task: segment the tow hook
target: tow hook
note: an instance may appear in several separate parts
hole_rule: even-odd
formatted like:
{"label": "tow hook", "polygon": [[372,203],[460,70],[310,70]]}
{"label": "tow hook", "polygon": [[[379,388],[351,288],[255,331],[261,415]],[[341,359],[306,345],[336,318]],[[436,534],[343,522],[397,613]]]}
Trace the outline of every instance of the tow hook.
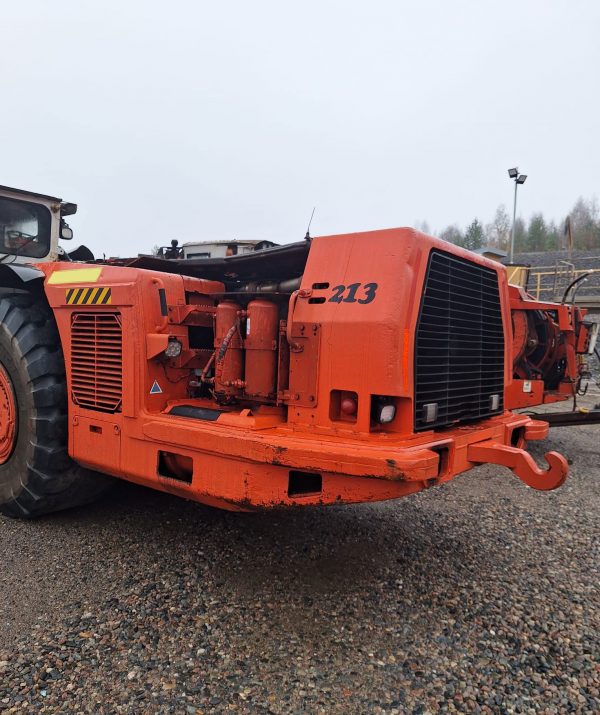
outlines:
{"label": "tow hook", "polygon": [[545,470],[538,467],[533,458],[529,453],[519,448],[501,444],[489,440],[482,442],[468,445],[467,456],[468,460],[475,463],[491,463],[507,467],[512,470],[514,474],[526,484],[535,489],[545,491],[553,490],[561,486],[566,479],[568,472],[568,464],[565,458],[559,453],[552,451],[545,454],[545,458],[549,464],[549,468]]}

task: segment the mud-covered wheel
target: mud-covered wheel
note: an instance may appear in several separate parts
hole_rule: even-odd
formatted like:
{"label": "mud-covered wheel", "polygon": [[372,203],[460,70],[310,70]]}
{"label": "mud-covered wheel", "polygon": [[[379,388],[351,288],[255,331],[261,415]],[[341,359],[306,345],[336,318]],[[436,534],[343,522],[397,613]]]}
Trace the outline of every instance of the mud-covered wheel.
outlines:
{"label": "mud-covered wheel", "polygon": [[0,295],[0,513],[12,517],[29,518],[87,503],[93,500],[108,488],[114,480],[81,467],[71,460],[67,451],[68,430],[65,367],[58,333],[53,315],[41,296],[39,300],[28,294]]}

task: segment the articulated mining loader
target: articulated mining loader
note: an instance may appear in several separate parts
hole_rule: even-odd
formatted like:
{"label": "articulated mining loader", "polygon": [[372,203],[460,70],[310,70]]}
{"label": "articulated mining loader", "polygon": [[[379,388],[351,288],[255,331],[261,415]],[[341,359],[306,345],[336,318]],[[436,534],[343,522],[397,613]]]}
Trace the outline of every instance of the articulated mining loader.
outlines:
{"label": "articulated mining loader", "polygon": [[540,468],[527,451],[527,442],[545,438],[549,424],[512,411],[514,347],[510,292],[503,266],[408,228],[314,238],[253,253],[216,259],[169,260],[154,257],[96,262],[85,251],[70,255],[58,249],[58,237],[71,237],[64,218],[77,208],[56,198],[0,188],[0,512],[13,517],[30,517],[88,502],[104,490],[115,477],[233,511],[271,507],[375,501],[400,497],[442,483],[484,462],[505,466],[533,489],[556,489],[567,477],[567,462],[558,452],[547,453],[548,468]]}

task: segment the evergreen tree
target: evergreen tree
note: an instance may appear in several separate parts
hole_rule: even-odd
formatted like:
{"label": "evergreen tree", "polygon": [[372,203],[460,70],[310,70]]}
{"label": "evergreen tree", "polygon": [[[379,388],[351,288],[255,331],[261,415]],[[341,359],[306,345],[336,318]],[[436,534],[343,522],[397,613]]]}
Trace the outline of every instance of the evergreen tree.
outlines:
{"label": "evergreen tree", "polygon": [[548,224],[547,229],[546,250],[553,251],[559,250],[561,246],[561,241],[560,232],[555,222],[552,221]]}
{"label": "evergreen tree", "polygon": [[479,220],[475,218],[467,229],[464,236],[463,247],[471,250],[475,250],[483,247],[485,236],[483,226]]}
{"label": "evergreen tree", "polygon": [[541,213],[537,213],[532,216],[530,220],[527,232],[526,244],[528,251],[544,251],[548,246],[548,232],[546,223]]}

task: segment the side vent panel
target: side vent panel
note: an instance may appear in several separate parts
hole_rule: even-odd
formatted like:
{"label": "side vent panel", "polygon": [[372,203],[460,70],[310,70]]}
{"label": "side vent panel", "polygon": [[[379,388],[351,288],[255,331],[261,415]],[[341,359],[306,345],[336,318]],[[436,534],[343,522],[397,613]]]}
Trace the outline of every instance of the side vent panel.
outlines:
{"label": "side vent panel", "polygon": [[122,404],[122,326],[120,314],[115,312],[86,312],[73,313],[71,327],[71,390],[73,402],[83,408],[110,413],[120,412]]}

